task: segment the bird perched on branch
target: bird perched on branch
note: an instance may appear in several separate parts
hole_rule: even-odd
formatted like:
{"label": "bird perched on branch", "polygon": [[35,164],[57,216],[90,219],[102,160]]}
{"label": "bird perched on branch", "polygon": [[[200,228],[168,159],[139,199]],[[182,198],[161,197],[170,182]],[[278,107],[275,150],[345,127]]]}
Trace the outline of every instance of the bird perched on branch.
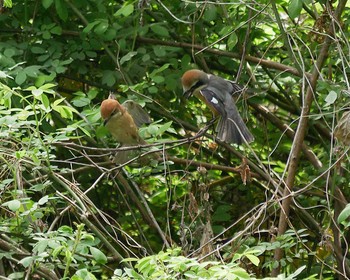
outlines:
{"label": "bird perched on branch", "polygon": [[233,82],[204,72],[196,69],[192,69],[184,73],[182,77],[183,93],[186,98],[190,98],[193,94],[203,101],[211,110],[215,116],[221,116],[217,126],[217,138],[227,143],[235,143],[237,144],[248,143],[254,140],[253,136],[247,128],[238,111],[232,96],[234,94],[242,91],[242,88],[237,84]]}
{"label": "bird perched on branch", "polygon": [[[151,122],[151,120],[148,114],[140,105],[130,99],[122,104],[120,104],[111,94],[108,99],[104,100],[101,104],[100,112],[106,127],[118,143],[119,141],[121,147],[144,145],[148,143],[142,139],[139,134],[138,127],[143,124],[147,124]],[[129,150],[125,151],[119,151],[116,155],[115,162],[119,164],[123,164],[137,155],[134,150]]]}
{"label": "bird perched on branch", "polygon": [[337,139],[339,141],[344,145],[346,146],[350,145],[350,111],[345,111],[347,112],[344,112],[337,125],[334,132],[334,135]]}

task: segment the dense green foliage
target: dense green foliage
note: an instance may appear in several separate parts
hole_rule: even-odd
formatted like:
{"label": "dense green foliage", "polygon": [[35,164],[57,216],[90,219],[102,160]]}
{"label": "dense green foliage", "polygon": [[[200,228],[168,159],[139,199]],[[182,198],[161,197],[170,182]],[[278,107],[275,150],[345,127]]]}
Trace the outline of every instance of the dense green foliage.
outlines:
{"label": "dense green foliage", "polygon": [[[350,5],[345,1],[307,1],[303,0],[257,1],[200,1],[146,0],[134,1],[38,0],[14,1],[6,0],[0,11],[0,162],[1,166],[0,275],[15,279],[247,279],[271,277],[282,279],[345,279],[350,277],[349,248],[350,180],[348,148],[332,137],[337,121],[348,106],[350,62]],[[210,112],[198,99],[183,100],[180,79],[183,73],[190,68],[198,68],[238,82],[247,89],[237,100],[237,105],[256,141],[248,145],[228,145],[217,140],[212,126],[200,135],[195,134],[213,118]],[[141,167],[136,165],[116,166],[111,160],[117,145],[101,121],[99,106],[112,90],[120,101],[133,99],[150,113],[153,123],[140,129],[141,136],[162,152],[163,160]]]}

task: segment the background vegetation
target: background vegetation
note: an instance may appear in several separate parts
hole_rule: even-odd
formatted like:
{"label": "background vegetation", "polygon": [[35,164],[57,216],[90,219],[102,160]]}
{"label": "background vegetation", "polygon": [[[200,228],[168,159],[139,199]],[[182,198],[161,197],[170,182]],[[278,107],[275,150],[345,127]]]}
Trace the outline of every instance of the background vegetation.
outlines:
{"label": "background vegetation", "polygon": [[[12,279],[239,279],[274,277],[289,279],[345,279],[350,277],[349,252],[350,180],[348,148],[332,138],[338,118],[348,106],[350,62],[350,6],[346,0],[213,1],[167,0],[116,1],[106,0],[32,0],[18,1],[4,0],[0,13],[0,136],[1,181],[0,276]],[[186,102],[182,98],[180,76],[190,68],[198,68],[238,82],[247,89],[237,100],[237,105],[255,139],[253,143],[243,146],[228,145],[217,140],[211,126],[203,135],[195,135],[212,118],[209,110],[195,98]],[[140,130],[141,135],[164,154],[162,161],[148,166],[114,166],[109,157],[115,153],[116,143],[103,126],[99,113],[99,104],[114,90],[119,100],[133,99],[146,108],[154,122]]]}

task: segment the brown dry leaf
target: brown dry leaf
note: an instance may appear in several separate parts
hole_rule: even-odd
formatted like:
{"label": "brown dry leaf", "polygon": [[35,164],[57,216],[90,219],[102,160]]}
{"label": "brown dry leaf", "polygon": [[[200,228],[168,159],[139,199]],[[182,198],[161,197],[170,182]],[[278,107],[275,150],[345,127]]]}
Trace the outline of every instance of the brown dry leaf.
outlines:
{"label": "brown dry leaf", "polygon": [[250,168],[248,164],[248,162],[246,158],[243,158],[242,163],[240,166],[240,173],[243,184],[246,185],[248,181],[249,183],[251,180],[251,175]]}
{"label": "brown dry leaf", "polygon": [[196,200],[192,192],[190,192],[189,195],[189,201],[190,199],[189,208],[189,213],[192,220],[196,219],[195,218],[198,214],[198,205]]}

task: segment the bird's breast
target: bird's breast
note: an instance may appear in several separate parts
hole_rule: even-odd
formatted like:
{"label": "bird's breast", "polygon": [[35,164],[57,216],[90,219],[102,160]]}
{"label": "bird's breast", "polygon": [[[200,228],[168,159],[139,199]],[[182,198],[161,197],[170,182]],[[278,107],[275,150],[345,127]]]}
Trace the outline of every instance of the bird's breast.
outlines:
{"label": "bird's breast", "polygon": [[142,143],[141,139],[138,133],[138,129],[134,122],[134,121],[130,114],[126,113],[122,114],[117,114],[112,117],[111,118],[106,125],[107,128],[115,139],[121,144],[126,145],[137,145]]}

